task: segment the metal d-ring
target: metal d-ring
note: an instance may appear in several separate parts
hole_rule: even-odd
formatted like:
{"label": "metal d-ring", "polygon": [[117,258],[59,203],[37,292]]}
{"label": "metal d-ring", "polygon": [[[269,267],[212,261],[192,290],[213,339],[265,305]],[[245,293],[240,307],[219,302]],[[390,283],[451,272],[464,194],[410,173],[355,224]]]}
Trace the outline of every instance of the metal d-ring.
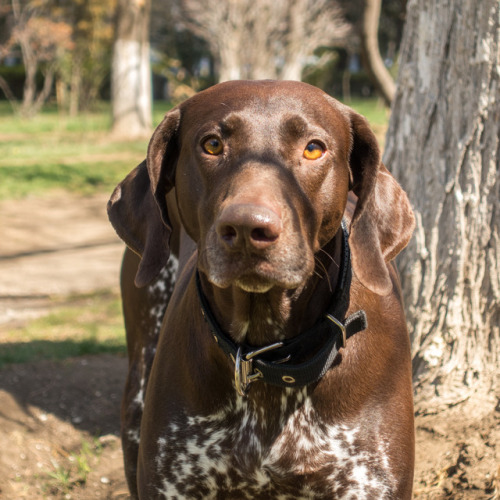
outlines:
{"label": "metal d-ring", "polygon": [[280,347],[283,345],[283,342],[279,342],[249,352],[243,355],[241,347],[238,348],[235,361],[235,373],[234,371],[236,389],[239,395],[243,396],[245,395],[249,385],[263,376],[262,372],[258,370],[253,371],[253,358],[261,354]]}

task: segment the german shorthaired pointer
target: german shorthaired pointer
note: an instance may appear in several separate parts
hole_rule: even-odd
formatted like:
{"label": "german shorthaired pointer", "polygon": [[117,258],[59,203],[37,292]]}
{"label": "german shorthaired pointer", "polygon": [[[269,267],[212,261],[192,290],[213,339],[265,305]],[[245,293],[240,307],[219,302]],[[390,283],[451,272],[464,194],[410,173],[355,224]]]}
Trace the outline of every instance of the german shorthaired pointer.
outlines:
{"label": "german shorthaired pointer", "polygon": [[127,480],[134,499],[407,499],[411,497],[414,459],[414,434],[409,343],[397,275],[390,261],[405,247],[413,231],[414,219],[407,197],[380,160],[378,144],[365,119],[315,87],[296,82],[240,81],[220,84],[198,94],[168,112],[152,137],[145,160],[113,192],[108,209],[111,222],[127,246],[122,271],[122,292],[129,353],[129,371],[122,408],[122,435]]}

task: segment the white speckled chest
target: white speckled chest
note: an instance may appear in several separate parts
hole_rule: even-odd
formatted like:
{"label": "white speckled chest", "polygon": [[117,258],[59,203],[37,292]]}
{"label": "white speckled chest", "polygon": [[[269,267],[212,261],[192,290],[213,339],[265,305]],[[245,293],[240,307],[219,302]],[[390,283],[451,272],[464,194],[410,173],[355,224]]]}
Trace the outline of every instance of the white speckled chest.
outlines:
{"label": "white speckled chest", "polygon": [[305,390],[286,389],[274,410],[274,423],[262,407],[252,407],[246,399],[238,396],[229,404],[215,413],[203,417],[185,416],[171,422],[157,441],[155,465],[160,497],[168,498],[287,499],[371,499],[392,498],[394,483],[383,442],[372,432],[368,438],[366,432],[355,426],[326,424],[321,420]]}

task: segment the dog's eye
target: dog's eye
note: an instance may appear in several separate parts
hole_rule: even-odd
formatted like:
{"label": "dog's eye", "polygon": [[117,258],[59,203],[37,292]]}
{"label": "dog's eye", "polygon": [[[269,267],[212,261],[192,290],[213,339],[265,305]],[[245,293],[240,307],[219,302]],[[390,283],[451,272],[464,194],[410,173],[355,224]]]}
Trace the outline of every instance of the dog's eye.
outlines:
{"label": "dog's eye", "polygon": [[205,152],[211,155],[218,155],[222,152],[223,146],[221,141],[215,137],[210,137],[212,138],[209,138],[203,142],[202,146]]}
{"label": "dog's eye", "polygon": [[304,150],[303,154],[304,158],[308,159],[309,160],[315,160],[320,158],[323,156],[325,149],[320,143],[312,141],[308,144]]}

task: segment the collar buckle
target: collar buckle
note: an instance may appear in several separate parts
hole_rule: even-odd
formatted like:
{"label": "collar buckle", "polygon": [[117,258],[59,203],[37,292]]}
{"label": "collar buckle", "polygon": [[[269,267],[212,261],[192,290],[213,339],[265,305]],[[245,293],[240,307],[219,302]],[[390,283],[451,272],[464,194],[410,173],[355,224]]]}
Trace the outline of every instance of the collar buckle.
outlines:
{"label": "collar buckle", "polygon": [[278,342],[249,352],[243,355],[241,346],[237,349],[236,358],[234,361],[235,365],[234,377],[236,389],[240,396],[245,396],[248,386],[253,382],[264,376],[261,371],[257,369],[253,370],[253,358],[259,355],[283,346],[283,342]]}

